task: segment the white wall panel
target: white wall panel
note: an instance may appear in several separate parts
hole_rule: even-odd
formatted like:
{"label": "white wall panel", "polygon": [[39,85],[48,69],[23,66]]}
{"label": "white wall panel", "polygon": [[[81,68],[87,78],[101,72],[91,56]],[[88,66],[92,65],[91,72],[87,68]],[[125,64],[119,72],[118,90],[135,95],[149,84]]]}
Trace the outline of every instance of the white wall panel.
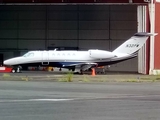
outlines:
{"label": "white wall panel", "polygon": [[[146,32],[147,30],[147,26],[146,21],[147,17],[146,13],[148,12],[146,12],[147,10],[146,6],[138,6],[137,9],[138,26],[137,30],[138,28],[138,32]],[[146,43],[140,50],[138,53],[138,72],[143,74],[147,74],[148,72],[147,67],[147,63],[146,65],[147,59],[146,61],[148,54],[147,56],[146,49],[150,49],[146,47]]]}

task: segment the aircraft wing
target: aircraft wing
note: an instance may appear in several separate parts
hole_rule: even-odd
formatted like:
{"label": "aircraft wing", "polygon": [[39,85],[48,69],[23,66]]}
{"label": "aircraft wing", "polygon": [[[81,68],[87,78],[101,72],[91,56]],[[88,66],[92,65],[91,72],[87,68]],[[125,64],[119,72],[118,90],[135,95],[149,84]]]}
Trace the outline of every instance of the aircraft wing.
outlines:
{"label": "aircraft wing", "polygon": [[75,63],[71,63],[65,64],[67,63],[63,64],[63,68],[64,66],[65,68],[74,66],[81,67],[82,70],[84,71],[90,68],[94,67],[98,65],[97,63],[88,63],[82,62],[79,62]]}
{"label": "aircraft wing", "polygon": [[88,70],[90,68],[98,66],[98,64],[96,63],[86,63],[88,64],[83,64],[81,67],[83,71]]}
{"label": "aircraft wing", "polygon": [[66,67],[77,66],[88,65],[97,65],[97,63],[91,63],[79,62],[72,62],[74,63],[68,62],[70,63],[60,63],[64,66],[62,67]]}

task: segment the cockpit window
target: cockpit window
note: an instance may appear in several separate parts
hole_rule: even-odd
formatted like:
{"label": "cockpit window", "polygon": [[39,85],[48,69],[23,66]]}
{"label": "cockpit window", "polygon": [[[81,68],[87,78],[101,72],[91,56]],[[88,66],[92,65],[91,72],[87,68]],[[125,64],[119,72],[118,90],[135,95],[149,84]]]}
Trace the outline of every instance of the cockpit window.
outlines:
{"label": "cockpit window", "polygon": [[24,56],[23,54],[23,57],[33,57],[34,55],[34,53],[30,52],[28,54],[27,52]]}

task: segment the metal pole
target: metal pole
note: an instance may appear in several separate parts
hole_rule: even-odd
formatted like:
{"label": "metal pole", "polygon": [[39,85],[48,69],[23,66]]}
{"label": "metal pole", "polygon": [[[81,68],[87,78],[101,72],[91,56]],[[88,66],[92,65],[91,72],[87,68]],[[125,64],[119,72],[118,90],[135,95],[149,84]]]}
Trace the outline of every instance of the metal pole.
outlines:
{"label": "metal pole", "polygon": [[[155,5],[153,0],[151,0],[150,7],[150,31],[151,33],[155,33]],[[149,74],[153,74],[154,66],[154,36],[151,36],[150,39],[150,67]]]}

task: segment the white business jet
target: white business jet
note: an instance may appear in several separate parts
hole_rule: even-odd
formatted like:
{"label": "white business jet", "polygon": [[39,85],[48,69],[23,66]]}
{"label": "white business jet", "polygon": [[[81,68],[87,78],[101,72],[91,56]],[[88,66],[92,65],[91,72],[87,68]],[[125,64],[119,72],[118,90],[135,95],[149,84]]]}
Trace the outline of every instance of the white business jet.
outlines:
{"label": "white business jet", "polygon": [[134,34],[131,38],[126,41],[116,49],[113,51],[112,52],[108,51],[95,49],[91,49],[87,51],[76,51],[72,50],[62,51],[53,50],[45,51],[30,51],[24,55],[19,57],[12,58],[4,61],[4,65],[8,66],[12,66],[12,72],[18,72],[19,70],[19,66],[23,67],[32,66],[49,66],[61,68],[67,68],[73,71],[77,70],[78,69],[80,73],[90,68],[114,64],[119,62],[127,60],[133,58],[137,56],[137,53],[140,49],[145,43],[149,36],[156,35],[154,34],[143,32],[139,33]]}

